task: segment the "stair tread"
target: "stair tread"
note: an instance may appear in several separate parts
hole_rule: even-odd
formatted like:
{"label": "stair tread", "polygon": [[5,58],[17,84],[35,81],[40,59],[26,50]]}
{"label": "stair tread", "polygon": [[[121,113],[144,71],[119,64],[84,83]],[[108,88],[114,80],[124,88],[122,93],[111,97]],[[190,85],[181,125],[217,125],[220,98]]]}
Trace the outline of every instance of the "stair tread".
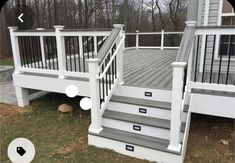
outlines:
{"label": "stair tread", "polygon": [[[135,123],[142,125],[145,125],[155,127],[167,129],[170,129],[170,120],[163,119],[157,118],[149,117],[138,115],[131,114],[119,112],[108,110],[106,110],[103,115],[103,118],[113,119],[123,121]],[[183,133],[185,128],[185,124],[183,121],[181,124],[181,130]]]}
{"label": "stair tread", "polygon": [[169,140],[162,139],[148,136],[137,134],[125,131],[114,129],[106,127],[103,127],[103,130],[98,134],[89,132],[89,134],[98,136],[106,138],[111,139],[118,141],[124,142],[130,145],[136,145],[144,147],[162,151],[176,154],[180,154],[182,152],[177,152],[169,151],[167,148],[169,144]]}
{"label": "stair tread", "polygon": [[116,102],[120,102],[124,103],[133,104],[152,107],[157,107],[170,110],[171,106],[171,103],[159,101],[148,100],[144,99],[135,98],[131,97],[117,96],[112,96],[111,101]]}
{"label": "stair tread", "polygon": [[[151,100],[136,98],[131,97],[117,96],[113,95],[110,101],[112,102],[116,102],[130,104],[143,106],[150,107],[158,108],[162,109],[171,110],[171,103],[167,102]],[[189,106],[185,105],[186,107],[184,108],[184,112],[188,112],[188,107]]]}

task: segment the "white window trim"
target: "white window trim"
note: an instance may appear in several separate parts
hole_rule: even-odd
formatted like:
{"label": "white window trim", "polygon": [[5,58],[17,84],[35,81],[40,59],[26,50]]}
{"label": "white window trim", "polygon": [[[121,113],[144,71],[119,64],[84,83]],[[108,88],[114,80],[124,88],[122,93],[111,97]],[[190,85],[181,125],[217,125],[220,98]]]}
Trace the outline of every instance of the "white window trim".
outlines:
{"label": "white window trim", "polygon": [[[222,17],[225,16],[235,16],[235,12],[233,13],[223,13],[223,1],[225,0],[220,0],[219,3],[218,19],[217,25],[220,26],[222,25]],[[215,52],[214,58],[215,60],[219,60],[220,58],[219,54],[220,40],[220,35],[216,35],[216,39]],[[231,61],[235,61],[235,57],[231,57],[230,59]],[[226,60],[224,61],[228,60],[228,58],[224,58],[223,56],[223,60]]]}

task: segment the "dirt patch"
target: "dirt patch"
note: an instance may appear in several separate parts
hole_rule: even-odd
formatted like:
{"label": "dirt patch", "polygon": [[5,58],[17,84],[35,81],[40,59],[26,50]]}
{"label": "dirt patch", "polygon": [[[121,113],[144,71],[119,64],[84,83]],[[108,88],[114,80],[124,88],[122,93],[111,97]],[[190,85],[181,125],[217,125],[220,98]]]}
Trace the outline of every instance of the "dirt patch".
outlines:
{"label": "dirt patch", "polygon": [[57,152],[55,153],[62,154],[72,153],[78,151],[82,151],[86,149],[88,143],[87,136],[83,136],[85,137],[80,137],[80,138],[71,142],[67,145],[63,147],[59,147],[61,148],[57,149]]}
{"label": "dirt patch", "polygon": [[235,141],[234,132],[234,120],[232,119],[222,118],[209,116],[197,115],[193,115],[192,120],[187,148],[186,163],[203,162],[234,163],[234,146]]}
{"label": "dirt patch", "polygon": [[13,119],[18,116],[18,115],[22,113],[31,111],[30,107],[26,107],[22,108],[17,106],[11,105],[0,103],[0,121],[4,121]]}

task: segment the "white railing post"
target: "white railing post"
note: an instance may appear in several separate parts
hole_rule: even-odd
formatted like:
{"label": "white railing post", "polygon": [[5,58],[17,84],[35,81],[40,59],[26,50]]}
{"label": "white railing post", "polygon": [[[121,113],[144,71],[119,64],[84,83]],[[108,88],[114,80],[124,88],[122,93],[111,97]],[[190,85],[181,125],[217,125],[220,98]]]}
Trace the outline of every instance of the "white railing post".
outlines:
{"label": "white railing post", "polygon": [[[82,36],[79,36],[79,52],[81,56],[83,53],[83,43]],[[83,64],[84,64],[84,63],[83,62]]]}
{"label": "white railing post", "polygon": [[159,49],[164,50],[164,30],[162,30],[161,33],[161,48]]}
{"label": "white railing post", "polygon": [[184,72],[186,64],[185,62],[174,62],[172,63],[173,69],[173,76],[172,95],[171,113],[171,117],[170,136],[170,143],[168,147],[168,151],[169,150],[180,152],[181,148],[180,138],[181,120],[182,99],[183,91]]}
{"label": "white railing post", "polygon": [[[117,84],[122,85],[124,84],[123,75],[123,52],[125,48],[124,41],[123,43],[119,51],[118,50],[117,59],[117,71],[119,78],[119,83]],[[124,35],[123,29],[124,25],[122,24],[114,24],[114,26],[113,24],[114,28],[120,28],[121,30],[119,36],[118,42],[120,42],[122,38]]]}
{"label": "white railing post", "polygon": [[97,52],[97,36],[94,36],[94,53],[96,56]]}
{"label": "white railing post", "polygon": [[65,77],[64,73],[65,75],[66,65],[66,59],[65,44],[64,38],[65,37],[61,36],[61,31],[64,27],[65,26],[57,25],[55,27],[54,25],[56,36],[56,40],[57,48],[58,58],[59,74],[59,78],[65,78]]}
{"label": "white railing post", "polygon": [[140,31],[136,30],[136,49],[139,49],[139,32]]}
{"label": "white railing post", "polygon": [[[42,57],[41,55],[42,59],[42,63],[44,63],[41,65],[45,66],[46,64],[45,52],[44,47],[44,43],[43,36],[39,36],[40,40],[40,45],[41,53]],[[36,30],[44,30],[44,28],[36,28]]]}
{"label": "white railing post", "polygon": [[15,71],[15,73],[19,73],[19,69],[21,66],[20,54],[19,49],[18,37],[16,35],[15,37],[14,31],[15,31],[19,28],[17,27],[8,27],[10,32],[11,43],[13,56]]}
{"label": "white railing post", "polygon": [[99,73],[100,72],[98,62],[99,64],[99,59],[88,59],[89,77],[89,90],[90,98],[92,102],[91,113],[91,124],[89,128],[89,131],[94,133],[98,133],[102,131],[103,128],[101,126],[101,119],[100,102],[99,86],[99,82],[97,78]]}

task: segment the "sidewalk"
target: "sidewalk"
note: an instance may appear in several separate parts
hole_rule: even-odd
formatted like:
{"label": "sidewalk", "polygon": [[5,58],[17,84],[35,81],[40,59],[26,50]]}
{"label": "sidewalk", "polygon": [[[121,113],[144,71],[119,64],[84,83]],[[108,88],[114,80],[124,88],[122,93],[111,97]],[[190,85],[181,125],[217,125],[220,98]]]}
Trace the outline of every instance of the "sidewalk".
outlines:
{"label": "sidewalk", "polygon": [[13,85],[13,82],[11,81],[3,83],[0,84],[0,103],[10,104],[15,105],[17,105],[17,102],[15,92]]}

